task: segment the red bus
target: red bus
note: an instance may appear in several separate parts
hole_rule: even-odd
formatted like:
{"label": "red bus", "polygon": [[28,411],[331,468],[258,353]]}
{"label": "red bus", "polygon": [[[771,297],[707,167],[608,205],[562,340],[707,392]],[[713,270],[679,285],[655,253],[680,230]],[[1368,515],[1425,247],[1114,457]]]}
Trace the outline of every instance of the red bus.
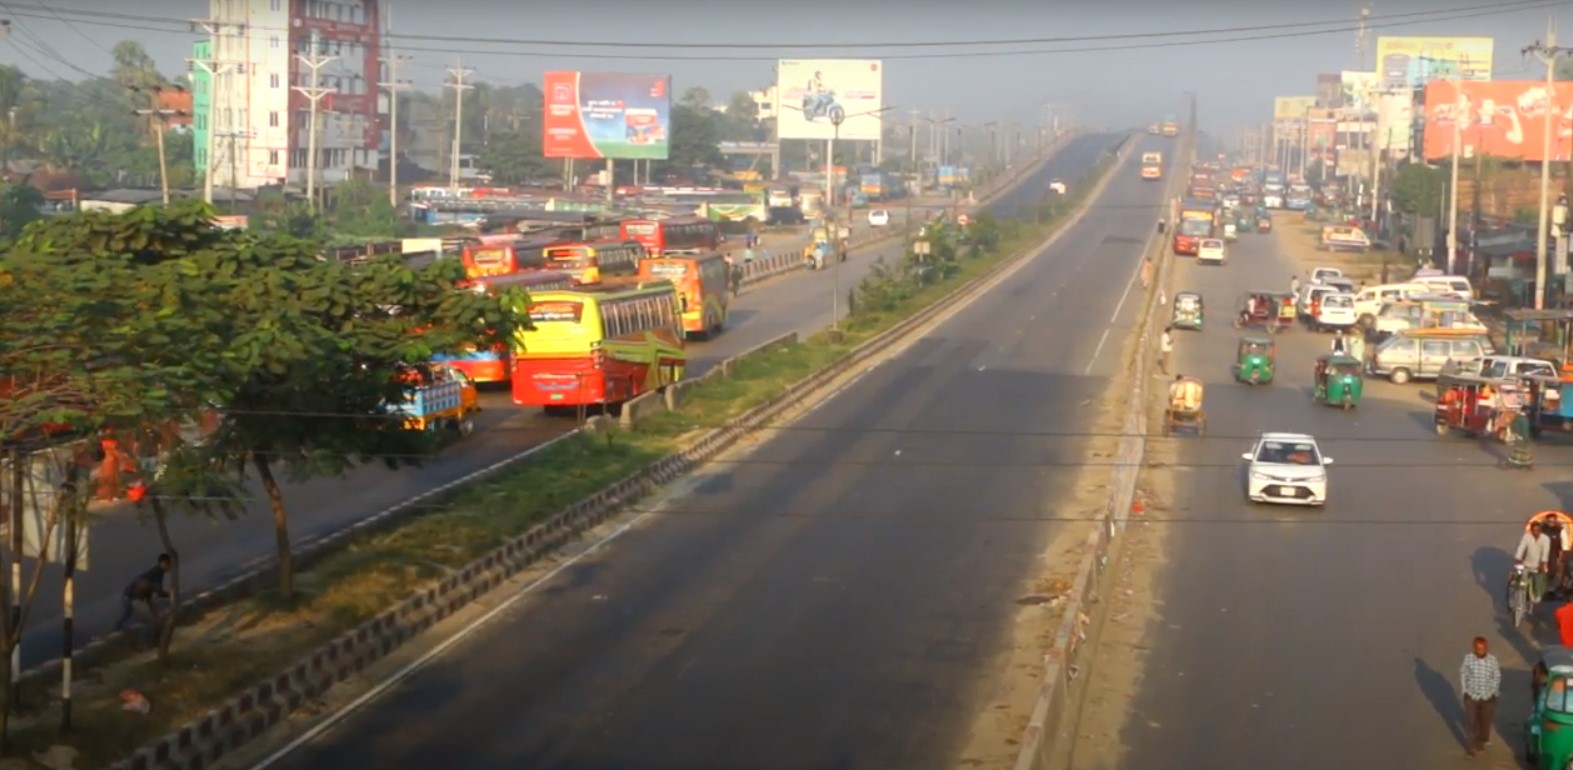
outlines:
{"label": "red bus", "polygon": [[549,269],[570,273],[579,285],[598,285],[607,277],[633,275],[638,272],[640,262],[646,255],[644,247],[638,241],[612,241],[593,243],[575,243],[553,246],[545,249],[544,254]]}
{"label": "red bus", "polygon": [[670,281],[656,281],[618,289],[545,292],[532,296],[529,309],[531,329],[519,333],[513,353],[512,399],[516,405],[545,407],[548,411],[599,404],[617,404],[683,379],[686,358],[677,291]]}
{"label": "red bus", "polygon": [[526,270],[539,270],[547,267],[544,252],[546,248],[563,242],[561,235],[551,234],[539,236],[520,237],[504,241],[480,242],[466,245],[462,253],[466,277],[470,279],[486,278],[507,275]]}
{"label": "red bus", "polygon": [[[492,351],[473,350],[459,355],[438,355],[433,357],[433,362],[450,366],[464,373],[475,383],[507,382],[510,378],[511,363],[510,346],[505,344]],[[475,280],[469,284],[474,291],[495,293],[510,288],[523,289],[528,295],[570,289],[574,284],[573,277],[566,273],[551,271],[525,271],[512,274]]]}
{"label": "red bus", "polygon": [[650,256],[660,256],[670,252],[699,252],[712,251],[720,248],[721,235],[716,222],[700,217],[680,217],[665,219],[633,219],[622,222],[621,240],[638,241]]}

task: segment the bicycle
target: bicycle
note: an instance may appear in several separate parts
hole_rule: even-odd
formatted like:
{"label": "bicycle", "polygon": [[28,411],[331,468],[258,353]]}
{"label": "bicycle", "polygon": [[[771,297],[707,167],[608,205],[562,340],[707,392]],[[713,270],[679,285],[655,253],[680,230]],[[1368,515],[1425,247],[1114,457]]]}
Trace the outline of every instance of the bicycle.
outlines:
{"label": "bicycle", "polygon": [[1524,564],[1514,564],[1507,588],[1507,604],[1510,611],[1512,622],[1515,628],[1521,625],[1532,611],[1537,601],[1532,595],[1532,584],[1530,572]]}

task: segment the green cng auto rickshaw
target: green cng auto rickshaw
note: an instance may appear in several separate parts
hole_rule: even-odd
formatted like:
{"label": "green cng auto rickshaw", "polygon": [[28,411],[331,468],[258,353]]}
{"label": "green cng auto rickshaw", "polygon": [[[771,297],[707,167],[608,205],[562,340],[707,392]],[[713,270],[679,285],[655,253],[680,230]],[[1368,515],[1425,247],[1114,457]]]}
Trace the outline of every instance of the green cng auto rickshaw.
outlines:
{"label": "green cng auto rickshaw", "polygon": [[1241,337],[1238,345],[1236,365],[1234,375],[1237,381],[1253,385],[1262,384],[1270,384],[1274,378],[1276,351],[1274,342],[1268,336],[1257,334],[1248,334]]}
{"label": "green cng auto rickshaw", "polygon": [[1171,326],[1178,329],[1201,330],[1204,322],[1204,311],[1202,295],[1192,292],[1178,292],[1174,298]]}
{"label": "green cng auto rickshaw", "polygon": [[1363,395],[1363,384],[1360,361],[1349,356],[1341,354],[1324,354],[1317,359],[1314,377],[1314,398],[1323,404],[1340,407],[1347,410],[1357,406]]}
{"label": "green cng auto rickshaw", "polygon": [[1551,644],[1543,648],[1539,660],[1532,670],[1532,710],[1527,721],[1525,754],[1533,767],[1539,770],[1566,770],[1573,755],[1573,691],[1573,648]]}

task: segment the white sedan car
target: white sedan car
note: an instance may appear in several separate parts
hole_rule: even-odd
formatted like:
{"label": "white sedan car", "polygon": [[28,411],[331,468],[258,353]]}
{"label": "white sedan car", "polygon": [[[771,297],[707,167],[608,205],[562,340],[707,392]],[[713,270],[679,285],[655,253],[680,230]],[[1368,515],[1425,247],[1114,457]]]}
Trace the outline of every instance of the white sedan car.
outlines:
{"label": "white sedan car", "polygon": [[1053,179],[1048,183],[1048,188],[1051,192],[1062,195],[1067,194],[1067,187],[1065,181],[1058,179]]}
{"label": "white sedan car", "polygon": [[1263,433],[1250,452],[1242,454],[1242,459],[1247,461],[1246,497],[1252,502],[1320,506],[1326,504],[1328,492],[1328,479],[1326,467],[1333,463],[1333,459],[1322,455],[1315,438],[1307,434],[1285,433]]}
{"label": "white sedan car", "polygon": [[871,227],[884,227],[889,225],[890,219],[889,211],[876,209],[868,212],[868,222]]}
{"label": "white sedan car", "polygon": [[1220,265],[1226,264],[1227,258],[1225,241],[1218,239],[1209,238],[1201,240],[1198,247],[1197,258],[1198,262]]}

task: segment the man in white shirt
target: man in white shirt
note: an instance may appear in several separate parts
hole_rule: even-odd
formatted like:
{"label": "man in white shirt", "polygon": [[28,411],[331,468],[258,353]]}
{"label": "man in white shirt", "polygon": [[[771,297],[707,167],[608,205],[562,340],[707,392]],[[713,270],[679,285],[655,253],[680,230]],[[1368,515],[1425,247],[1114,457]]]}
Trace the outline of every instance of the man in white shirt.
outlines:
{"label": "man in white shirt", "polygon": [[1547,576],[1551,551],[1551,540],[1544,532],[1541,523],[1537,521],[1530,524],[1529,529],[1522,537],[1514,555],[1515,560],[1530,570],[1531,595],[1534,601],[1539,602],[1545,594]]}
{"label": "man in white shirt", "polygon": [[1171,327],[1166,327],[1160,339],[1160,354],[1158,362],[1162,374],[1166,376],[1169,374],[1168,363],[1173,350],[1174,344]]}

